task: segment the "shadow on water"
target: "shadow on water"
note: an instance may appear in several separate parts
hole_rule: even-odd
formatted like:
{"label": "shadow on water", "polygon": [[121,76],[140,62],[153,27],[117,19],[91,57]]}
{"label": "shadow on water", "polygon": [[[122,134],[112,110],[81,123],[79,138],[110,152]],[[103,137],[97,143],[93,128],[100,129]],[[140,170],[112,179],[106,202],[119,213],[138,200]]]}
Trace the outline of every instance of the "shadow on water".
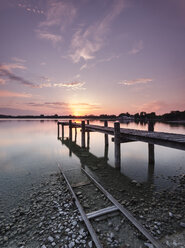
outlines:
{"label": "shadow on water", "polygon": [[[90,142],[91,132],[87,131],[84,135],[81,131],[81,147],[77,142],[77,130],[75,127],[75,131],[74,140],[71,132],[69,130],[69,137],[64,137],[64,130],[62,133],[62,137],[58,137],[58,138],[64,146],[68,148],[70,158],[74,154],[80,161],[81,167],[91,171],[96,179],[110,192],[118,199],[125,199],[130,198],[130,196],[140,199],[141,197],[146,199],[151,198],[154,191],[154,175],[155,161],[154,144],[148,144],[148,168],[147,179],[144,183],[139,183],[123,173],[120,166],[113,167],[108,163],[109,159],[108,155],[109,149],[109,142],[108,135],[104,133],[104,155],[101,157],[99,157],[90,152]],[[69,177],[74,178],[76,173],[80,173],[72,170],[68,172]],[[73,179],[71,179],[71,183],[74,183]]]}

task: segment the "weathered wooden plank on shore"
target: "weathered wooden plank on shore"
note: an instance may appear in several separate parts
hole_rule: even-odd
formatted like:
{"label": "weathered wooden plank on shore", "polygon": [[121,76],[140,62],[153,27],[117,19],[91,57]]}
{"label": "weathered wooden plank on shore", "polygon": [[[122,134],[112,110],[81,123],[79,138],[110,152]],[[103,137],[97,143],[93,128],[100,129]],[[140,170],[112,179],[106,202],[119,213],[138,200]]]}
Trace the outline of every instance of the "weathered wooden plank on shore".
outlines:
{"label": "weathered wooden plank on shore", "polygon": [[[125,140],[140,141],[149,143],[153,144],[157,144],[163,146],[174,148],[182,150],[185,150],[185,135],[181,134],[168,133],[162,132],[157,132],[138,130],[132,129],[120,128],[120,142],[124,142]],[[86,123],[85,128],[86,130],[93,131],[101,132],[105,134],[114,135],[114,128],[112,127],[101,126],[95,125],[87,125]],[[75,127],[79,128],[81,127],[81,123],[72,123],[72,127]],[[65,125],[69,125],[69,123],[67,122],[57,122],[60,124]]]}
{"label": "weathered wooden plank on shore", "polygon": [[95,211],[92,212],[87,214],[87,218],[90,219],[98,217],[102,215],[103,215],[117,211],[119,209],[114,205],[112,206],[110,206],[99,210]]}
{"label": "weathered wooden plank on shore", "polygon": [[91,236],[93,241],[97,248],[103,248],[98,237],[95,232],[84,211],[79,201],[70,184],[67,178],[64,173],[60,170],[60,171],[64,178],[68,186],[68,187],[72,194],[75,200],[75,203],[78,208],[79,211],[82,217],[83,221],[84,221]]}
{"label": "weathered wooden plank on shore", "polygon": [[81,168],[81,169],[88,177],[105,195],[123,214],[142,234],[157,248],[161,248],[164,246],[150,234],[135,218],[131,213],[116,200],[106,189],[102,187],[103,186],[94,179],[85,169]]}

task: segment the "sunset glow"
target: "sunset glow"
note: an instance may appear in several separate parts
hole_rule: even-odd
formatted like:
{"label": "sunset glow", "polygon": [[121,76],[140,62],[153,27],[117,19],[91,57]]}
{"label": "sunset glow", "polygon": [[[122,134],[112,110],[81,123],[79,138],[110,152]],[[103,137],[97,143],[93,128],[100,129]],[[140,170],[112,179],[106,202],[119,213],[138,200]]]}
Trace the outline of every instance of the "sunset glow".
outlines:
{"label": "sunset glow", "polygon": [[185,1],[181,0],[153,0],[149,1],[125,0],[99,1],[81,0],[77,1],[73,0],[0,0],[0,28],[1,32],[0,41],[1,46],[0,67],[0,114],[22,115],[27,114],[39,115],[44,114],[72,115],[101,114],[119,114],[123,112],[128,112],[132,114],[143,111],[161,114],[175,110],[183,111],[185,107],[184,97],[185,93]]}

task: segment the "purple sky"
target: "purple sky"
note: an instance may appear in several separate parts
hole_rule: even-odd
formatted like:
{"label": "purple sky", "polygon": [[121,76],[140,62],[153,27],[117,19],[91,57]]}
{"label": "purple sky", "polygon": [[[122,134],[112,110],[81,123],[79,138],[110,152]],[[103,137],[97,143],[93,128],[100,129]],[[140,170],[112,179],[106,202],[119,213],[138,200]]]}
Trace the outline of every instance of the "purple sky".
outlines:
{"label": "purple sky", "polygon": [[0,114],[74,114],[78,115],[89,114],[118,114],[125,112],[135,113],[142,111],[150,112],[154,111],[159,114],[175,110],[185,110],[185,0],[72,0],[0,0]]}

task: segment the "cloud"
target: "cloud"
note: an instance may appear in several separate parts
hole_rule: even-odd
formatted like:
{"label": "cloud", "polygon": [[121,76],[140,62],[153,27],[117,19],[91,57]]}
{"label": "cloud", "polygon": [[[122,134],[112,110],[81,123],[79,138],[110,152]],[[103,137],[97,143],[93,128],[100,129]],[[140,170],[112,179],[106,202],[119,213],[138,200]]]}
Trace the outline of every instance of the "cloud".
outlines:
{"label": "cloud", "polygon": [[[73,5],[73,4],[67,1],[66,2],[62,1],[54,0],[48,0],[47,3],[47,9],[45,12],[45,20],[39,23],[38,28],[34,31],[36,31],[38,37],[41,39],[47,40],[52,42],[54,46],[58,42],[62,41],[62,34],[65,30],[73,21],[76,15],[76,9]],[[55,34],[49,29],[52,29],[52,31],[55,27],[56,33],[57,31],[60,33]]]}
{"label": "cloud", "polygon": [[138,42],[134,44],[134,46],[130,52],[129,50],[129,54],[133,54],[132,55],[139,53],[142,49],[143,51],[143,41],[141,40],[139,41]]}
{"label": "cloud", "polygon": [[0,114],[9,115],[30,115],[37,114],[38,116],[39,112],[31,110],[26,109],[22,109],[13,107],[0,107]]}
{"label": "cloud", "polygon": [[0,97],[15,97],[24,98],[28,98],[32,96],[31,94],[23,93],[11,92],[13,91],[0,90]]}
{"label": "cloud", "polygon": [[74,90],[82,90],[86,89],[82,87],[86,84],[84,82],[80,82],[74,81],[75,82],[63,83],[43,83],[39,85],[39,88],[44,88],[44,87],[48,88],[55,87],[60,87],[58,88],[62,87]]}
{"label": "cloud", "polygon": [[79,106],[81,108],[87,109],[91,108],[92,109],[100,109],[100,108],[99,104],[95,104],[83,103],[84,102],[80,103],[81,102],[77,103],[74,103],[70,105],[73,106]]}
{"label": "cloud", "polygon": [[5,84],[7,80],[10,80],[15,81],[25,86],[28,86],[34,88],[56,88],[56,87],[60,88],[61,87],[70,89],[75,90],[82,90],[86,89],[83,87],[85,84],[85,82],[73,81],[74,82],[62,83],[56,83],[58,82],[51,83],[51,79],[47,77],[41,77],[41,80],[45,81],[44,83],[38,84],[31,82],[21,77],[14,74],[11,70],[16,68],[23,69],[26,67],[15,64],[1,65],[0,63],[0,77],[4,77],[2,78],[0,78],[0,84]]}
{"label": "cloud", "polygon": [[70,83],[63,83],[59,84],[62,86],[60,87],[74,88],[79,88],[83,86],[84,86],[85,83],[83,82],[72,82]]}
{"label": "cloud", "polygon": [[109,27],[114,19],[120,14],[124,7],[124,1],[122,0],[116,0],[118,1],[113,1],[113,3],[110,8],[109,11],[101,21],[98,21],[92,25],[84,29],[81,27],[77,30],[73,36],[71,43],[71,49],[70,58],[74,61],[72,62],[77,63],[79,62],[81,58],[85,60],[86,61],[94,58],[96,52],[99,51],[104,44],[104,40],[105,36],[109,30]]}
{"label": "cloud", "polygon": [[43,15],[44,13],[44,11],[40,8],[35,6],[34,9],[29,3],[23,2],[25,3],[18,3],[18,7],[21,8],[25,9],[27,12],[31,12],[35,14],[38,14]]}
{"label": "cloud", "polygon": [[19,63],[25,63],[26,61],[26,60],[16,57],[12,57],[12,60]]}
{"label": "cloud", "polygon": [[32,107],[37,109],[41,108],[42,109],[54,109],[66,111],[70,112],[74,112],[74,108],[75,110],[76,111],[82,111],[99,110],[100,108],[101,107],[97,104],[92,104],[81,102],[83,103],[77,102],[79,103],[73,103],[61,102],[57,101],[55,102],[28,102],[27,104],[28,108]]}
{"label": "cloud", "polygon": [[88,67],[87,64],[85,64],[80,67],[80,71],[86,69]]}
{"label": "cloud", "polygon": [[24,70],[27,68],[25,66],[20,64],[15,63],[12,63],[8,64],[0,64],[0,70],[5,70],[11,72],[12,69],[20,69]]}
{"label": "cloud", "polygon": [[53,108],[58,108],[65,107],[65,108],[69,106],[69,104],[64,102],[48,102],[38,103],[30,102],[26,104],[33,107],[42,107],[46,108],[44,107]]}
{"label": "cloud", "polygon": [[120,58],[120,55],[114,55],[106,58],[104,58],[97,60],[96,61],[96,62],[89,64],[87,64],[87,63],[83,65],[80,67],[80,71],[84,70],[85,69],[89,69],[94,67],[98,65],[97,64],[103,63],[107,62],[105,63],[112,61],[112,60]]}
{"label": "cloud", "polygon": [[71,2],[67,1],[66,2],[62,1],[53,0],[49,0],[48,2],[48,6],[45,15],[46,19],[38,25],[40,26],[38,27],[47,28],[57,26],[59,27],[61,31],[64,31],[65,27],[72,23],[73,20],[76,15],[76,9]]}
{"label": "cloud", "polygon": [[52,42],[53,44],[54,45],[59,42],[62,41],[62,37],[59,35],[54,34],[44,31],[40,30],[36,30],[38,37],[41,39],[47,40]]}
{"label": "cloud", "polygon": [[135,106],[138,112],[144,111],[148,113],[153,112],[159,112],[157,113],[161,112],[159,113],[165,112],[168,107],[169,109],[169,105],[164,102],[164,101],[155,100],[150,102],[145,103]]}
{"label": "cloud", "polygon": [[138,78],[140,79],[130,80],[125,80],[121,82],[118,83],[118,84],[130,86],[130,85],[141,84],[145,84],[149,83],[153,81],[153,79],[149,78]]}
{"label": "cloud", "polygon": [[33,87],[37,87],[34,83],[30,82],[19,76],[18,76],[11,72],[11,69],[19,68],[20,69],[25,69],[25,67],[23,66],[18,65],[14,64],[11,64],[7,65],[0,65],[0,77],[4,77],[9,80],[16,81],[23,85]]}

